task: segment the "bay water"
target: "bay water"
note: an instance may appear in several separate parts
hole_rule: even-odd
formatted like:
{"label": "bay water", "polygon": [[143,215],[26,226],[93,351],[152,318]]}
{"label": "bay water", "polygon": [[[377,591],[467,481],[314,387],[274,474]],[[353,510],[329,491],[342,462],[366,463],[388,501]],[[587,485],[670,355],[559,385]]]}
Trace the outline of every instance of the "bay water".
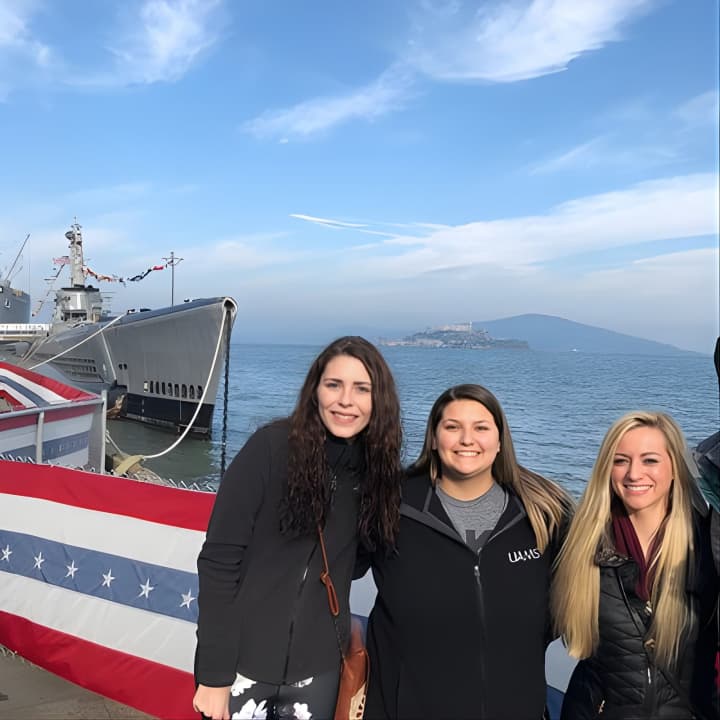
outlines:
{"label": "bay water", "polygon": [[[603,436],[610,424],[623,413],[636,409],[651,409],[669,412],[681,426],[691,447],[720,427],[718,383],[711,356],[682,356],[598,355],[575,352],[561,353],[515,350],[466,350],[445,348],[381,347],[383,353],[394,374],[401,399],[404,435],[404,462],[409,463],[419,455],[429,410],[437,395],[452,385],[469,382],[483,384],[499,398],[507,416],[520,463],[562,484],[575,495],[581,494]],[[290,414],[307,369],[322,347],[307,345],[250,345],[235,343],[231,348],[227,394],[227,426],[225,449],[227,465],[253,431],[268,421]],[[221,385],[217,400],[212,440],[186,439],[168,455],[144,463],[159,474],[181,482],[217,485],[221,466],[225,388]],[[127,421],[110,421],[109,434],[126,453],[147,455],[162,451],[176,439],[172,434]]]}

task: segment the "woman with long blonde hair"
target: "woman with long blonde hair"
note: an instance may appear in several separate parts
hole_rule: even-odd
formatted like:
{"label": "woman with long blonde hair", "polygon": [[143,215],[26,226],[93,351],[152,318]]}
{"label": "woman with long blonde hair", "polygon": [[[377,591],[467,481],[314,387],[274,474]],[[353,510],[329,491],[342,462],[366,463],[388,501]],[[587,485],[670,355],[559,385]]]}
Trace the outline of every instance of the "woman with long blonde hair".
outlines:
{"label": "woman with long blonde hair", "polygon": [[639,411],[627,414],[612,424],[602,443],[590,479],[570,527],[564,547],[558,557],[552,593],[552,604],[557,628],[573,657],[579,658],[563,703],[562,720],[661,718],[677,720],[718,717],[713,685],[713,657],[715,645],[718,580],[712,561],[706,507],[692,501],[699,496],[685,460],[685,444],[681,430],[668,414]]}

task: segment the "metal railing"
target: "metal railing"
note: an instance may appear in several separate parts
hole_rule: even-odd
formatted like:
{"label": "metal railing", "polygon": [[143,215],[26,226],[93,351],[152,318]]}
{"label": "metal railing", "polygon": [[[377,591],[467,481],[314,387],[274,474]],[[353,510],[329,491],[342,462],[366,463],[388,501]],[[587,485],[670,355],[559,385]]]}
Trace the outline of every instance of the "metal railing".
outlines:
{"label": "metal railing", "polygon": [[39,337],[43,337],[48,335],[51,328],[51,324],[31,323],[6,323],[0,325],[0,341],[18,341],[35,339]]}

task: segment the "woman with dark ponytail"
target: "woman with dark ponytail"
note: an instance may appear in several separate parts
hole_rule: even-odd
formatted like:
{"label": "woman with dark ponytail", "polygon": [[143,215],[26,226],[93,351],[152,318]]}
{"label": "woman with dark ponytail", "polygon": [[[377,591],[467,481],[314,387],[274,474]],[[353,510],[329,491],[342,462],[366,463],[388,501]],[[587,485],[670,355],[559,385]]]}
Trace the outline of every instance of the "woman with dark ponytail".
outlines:
{"label": "woman with dark ponytail", "polygon": [[[291,416],[261,428],[248,441],[230,465],[220,485],[205,542],[198,559],[200,589],[194,709],[215,720],[234,718],[331,718],[334,713],[342,652],[348,647],[350,628],[349,591],[359,542],[371,549],[393,548],[399,522],[401,429],[399,403],[393,377],[379,350],[361,337],[342,337],[325,348],[311,365]],[[329,566],[339,605],[338,617],[331,616],[327,591],[320,578],[323,567],[317,528],[323,528]]]}

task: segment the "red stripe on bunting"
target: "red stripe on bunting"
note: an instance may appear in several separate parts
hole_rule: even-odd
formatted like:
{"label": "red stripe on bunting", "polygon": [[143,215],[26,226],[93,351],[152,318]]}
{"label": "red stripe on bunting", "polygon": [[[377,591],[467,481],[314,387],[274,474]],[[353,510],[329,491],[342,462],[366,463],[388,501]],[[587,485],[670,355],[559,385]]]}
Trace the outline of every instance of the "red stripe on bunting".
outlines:
{"label": "red stripe on bunting", "polygon": [[0,460],[0,493],[33,497],[78,507],[126,516],[192,530],[206,531],[215,497],[214,493],[204,492],[150,484],[110,475],[102,475],[69,468]]}
{"label": "red stripe on bunting", "polygon": [[181,720],[199,717],[192,709],[192,700],[195,689],[193,675],[139,657],[111,649],[32,622],[19,616],[0,611],[0,643],[12,650],[22,649],[22,656],[34,664],[99,694],[159,718],[170,720]]}
{"label": "red stripe on bunting", "polygon": [[0,362],[0,371],[4,371],[10,375],[16,375],[30,382],[43,387],[69,400],[84,400],[95,399],[98,397],[92,394],[61,383],[52,379],[9,363]]}
{"label": "red stripe on bunting", "polygon": [[[97,406],[88,405],[86,406],[55,409],[51,407],[38,408],[44,413],[44,419],[43,421],[46,426],[51,423],[86,415],[92,414],[96,410]],[[13,414],[5,417],[0,413],[0,430],[7,430],[37,424],[39,412],[37,408],[28,408],[34,411],[26,415],[16,416]]]}
{"label": "red stripe on bunting", "polygon": [[3,400],[11,406],[12,408],[22,410],[26,409],[25,405],[19,401],[15,395],[8,392],[1,388],[0,389],[0,399]]}

